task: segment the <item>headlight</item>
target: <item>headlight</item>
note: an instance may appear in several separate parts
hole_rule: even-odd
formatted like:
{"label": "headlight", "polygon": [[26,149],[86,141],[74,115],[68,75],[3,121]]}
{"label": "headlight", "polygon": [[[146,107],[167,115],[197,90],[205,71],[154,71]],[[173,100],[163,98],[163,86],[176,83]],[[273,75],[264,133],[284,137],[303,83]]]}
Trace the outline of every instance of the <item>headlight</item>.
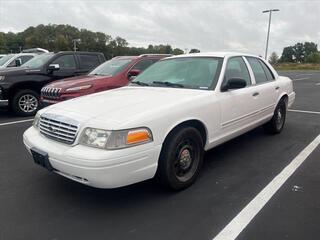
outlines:
{"label": "headlight", "polygon": [[0,81],[5,79],[5,76],[0,76]]}
{"label": "headlight", "polygon": [[84,90],[88,89],[92,87],[92,85],[84,85],[82,86],[74,87],[66,89],[66,92],[73,92],[77,91]]}
{"label": "headlight", "polygon": [[100,129],[90,128],[86,128],[83,132],[80,139],[80,144],[98,148],[107,149],[111,150],[125,148],[134,146],[146,143],[153,141],[152,134],[150,130],[146,128],[141,128],[125,130],[109,131]]}
{"label": "headlight", "polygon": [[33,126],[37,128],[39,127],[40,115],[41,114],[36,114],[36,116],[34,118],[33,122]]}

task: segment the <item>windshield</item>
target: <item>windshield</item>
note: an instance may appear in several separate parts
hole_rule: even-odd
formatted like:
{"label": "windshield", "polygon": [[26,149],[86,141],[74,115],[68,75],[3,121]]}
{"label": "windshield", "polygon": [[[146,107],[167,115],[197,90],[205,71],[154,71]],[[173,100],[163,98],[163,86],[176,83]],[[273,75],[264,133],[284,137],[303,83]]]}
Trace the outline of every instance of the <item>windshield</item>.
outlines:
{"label": "windshield", "polygon": [[48,62],[48,60],[55,54],[53,53],[43,53],[43,54],[36,56],[22,65],[21,66],[29,68],[39,68],[41,67]]}
{"label": "windshield", "polygon": [[0,66],[2,66],[14,56],[14,54],[11,54],[3,56],[0,60]]}
{"label": "windshield", "polygon": [[88,74],[91,75],[96,75],[113,76],[120,72],[128,66],[132,60],[127,58],[125,59],[113,59],[106,62],[100,65]]}
{"label": "windshield", "polygon": [[197,89],[212,89],[216,84],[219,76],[223,58],[203,57],[184,57],[182,58],[178,58],[163,60],[156,63],[150,67],[132,81],[132,83],[135,83],[139,85],[152,86],[179,87]]}

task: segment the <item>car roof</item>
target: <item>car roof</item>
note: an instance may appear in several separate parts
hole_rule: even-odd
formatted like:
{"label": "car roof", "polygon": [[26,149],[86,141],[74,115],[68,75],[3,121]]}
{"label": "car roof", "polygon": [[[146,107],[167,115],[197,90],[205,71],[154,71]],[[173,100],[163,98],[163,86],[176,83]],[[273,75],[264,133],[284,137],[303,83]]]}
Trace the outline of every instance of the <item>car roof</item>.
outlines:
{"label": "car roof", "polygon": [[112,59],[132,59],[149,58],[159,58],[159,59],[167,57],[174,56],[171,54],[140,54],[142,55],[132,56],[117,56]]}
{"label": "car roof", "polygon": [[30,55],[35,56],[40,54],[32,53],[18,53],[16,54],[15,55],[15,56],[19,56]]}
{"label": "car roof", "polygon": [[244,56],[259,57],[251,54],[250,54],[238,52],[203,52],[201,53],[190,53],[188,54],[176,55],[168,58],[175,58],[192,57],[222,57],[220,58],[235,56]]}

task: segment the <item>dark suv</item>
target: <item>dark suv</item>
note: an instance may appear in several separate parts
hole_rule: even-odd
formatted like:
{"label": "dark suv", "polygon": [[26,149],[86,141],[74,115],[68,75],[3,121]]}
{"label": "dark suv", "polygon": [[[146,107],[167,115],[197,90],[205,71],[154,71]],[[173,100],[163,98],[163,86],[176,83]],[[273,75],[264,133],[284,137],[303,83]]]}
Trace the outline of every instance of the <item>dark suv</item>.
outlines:
{"label": "dark suv", "polygon": [[163,58],[170,56],[169,54],[145,54],[138,56],[118,56],[102,64],[93,70],[89,74],[82,76],[74,77],[53,82],[44,87],[41,91],[41,102],[42,106],[45,106],[56,103],[73,98],[98,92],[121,87],[127,85],[130,81],[132,79],[153,64]]}
{"label": "dark suv", "polygon": [[39,97],[41,88],[47,84],[53,81],[69,77],[87,74],[90,71],[105,61],[105,57],[102,53],[86,52],[60,52],[56,53],[45,53],[35,57],[20,67],[8,70],[0,70],[0,103],[9,104],[10,108],[18,115],[23,116],[31,116],[35,114],[39,107]]}

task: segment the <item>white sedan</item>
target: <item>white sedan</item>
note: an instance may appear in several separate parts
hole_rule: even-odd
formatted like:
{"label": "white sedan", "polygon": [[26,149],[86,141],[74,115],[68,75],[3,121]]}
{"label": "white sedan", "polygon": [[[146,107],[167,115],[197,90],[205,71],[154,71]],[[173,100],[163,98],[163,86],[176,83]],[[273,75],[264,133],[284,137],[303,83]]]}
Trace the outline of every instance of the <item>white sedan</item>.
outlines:
{"label": "white sedan", "polygon": [[269,63],[258,57],[239,53],[202,53],[170,57],[162,60],[152,66],[132,81],[130,85],[125,87],[82,97],[51,106],[38,112],[31,127],[24,134],[24,143],[36,163],[56,173],[78,182],[98,188],[113,188],[131,184],[156,177],[165,185],[176,190],[184,189],[192,184],[199,174],[205,151],[261,125],[270,133],[280,133],[284,126],[287,108],[291,106],[295,98],[292,82],[289,78],[279,76]]}

